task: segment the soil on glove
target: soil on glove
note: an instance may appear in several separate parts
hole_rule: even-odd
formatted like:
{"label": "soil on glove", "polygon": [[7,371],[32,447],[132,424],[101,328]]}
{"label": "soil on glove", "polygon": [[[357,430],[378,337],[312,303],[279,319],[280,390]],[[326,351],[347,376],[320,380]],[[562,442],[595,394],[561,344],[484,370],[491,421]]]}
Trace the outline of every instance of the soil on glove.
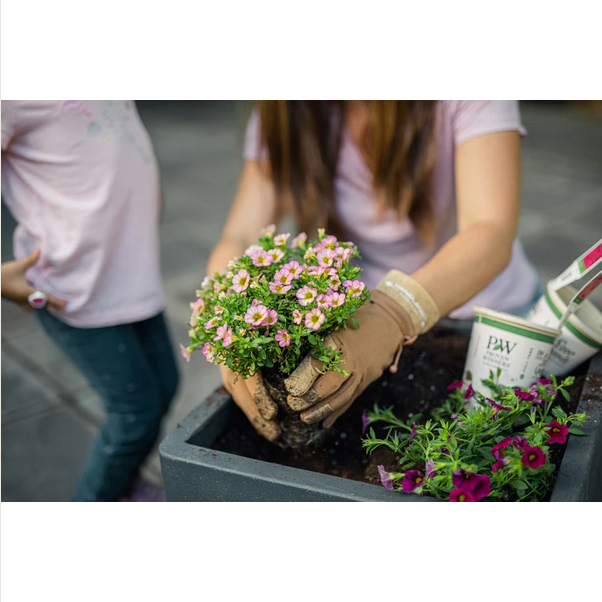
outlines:
{"label": "soil on glove", "polygon": [[[362,413],[377,404],[382,408],[392,406],[396,416],[403,421],[421,414],[421,423],[429,417],[431,411],[441,406],[447,396],[447,386],[454,381],[461,380],[468,346],[469,339],[446,327],[435,327],[428,334],[422,336],[411,346],[404,349],[400,359],[398,373],[392,374],[387,371],[360,396],[346,413],[337,420],[326,439],[315,448],[300,450],[282,449],[269,443],[256,433],[242,412],[238,411],[231,428],[214,442],[213,449],[264,461],[374,484],[380,484],[377,466],[381,464],[389,471],[398,471],[399,456],[387,448],[381,447],[368,457],[362,445]],[[574,373],[577,381],[569,388],[571,403],[567,405],[561,395],[557,401],[568,411],[574,411],[586,376],[583,370]],[[558,466],[566,446],[553,446],[553,460]]]}

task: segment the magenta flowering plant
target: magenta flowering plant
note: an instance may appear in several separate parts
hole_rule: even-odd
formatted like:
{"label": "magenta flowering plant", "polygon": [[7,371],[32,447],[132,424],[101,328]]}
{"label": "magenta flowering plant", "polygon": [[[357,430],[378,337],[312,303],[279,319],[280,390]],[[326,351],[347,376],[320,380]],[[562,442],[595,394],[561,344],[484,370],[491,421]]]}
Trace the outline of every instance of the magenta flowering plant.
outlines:
{"label": "magenta flowering plant", "polygon": [[[587,420],[585,414],[568,413],[554,403],[560,394],[569,399],[566,388],[574,382],[573,376],[558,382],[554,376],[538,381],[528,388],[516,389],[496,384],[492,374],[488,382],[494,394],[489,398],[458,382],[449,385],[447,401],[423,424],[418,424],[415,417],[405,422],[396,418],[391,409],[381,409],[377,406],[362,417],[364,428],[370,428],[362,443],[369,454],[384,445],[401,456],[399,471],[391,472],[379,465],[379,472],[382,484],[389,489],[407,493],[425,494],[451,501],[540,501],[552,487],[555,467],[551,454],[554,447],[566,443],[568,434],[582,435],[583,431],[576,426]],[[385,437],[378,437],[372,426],[378,423],[384,425]],[[470,398],[476,402],[476,407],[466,410],[465,405]]]}
{"label": "magenta flowering plant", "polygon": [[200,348],[208,361],[225,365],[244,378],[254,374],[262,368],[276,368],[285,375],[291,373],[308,352],[325,363],[324,369],[344,372],[340,353],[326,346],[325,339],[329,332],[347,327],[349,321],[358,326],[352,315],[369,299],[369,292],[359,278],[360,268],[352,265],[351,260],[359,256],[354,243],[340,241],[334,236],[327,236],[322,228],[316,241],[308,241],[304,232],[293,238],[287,233],[275,235],[275,226],[270,226],[261,233],[258,243],[247,249],[244,255],[231,261],[226,272],[207,277],[197,295],[197,300],[192,305],[190,344],[182,348],[182,353],[187,360],[193,351]]}

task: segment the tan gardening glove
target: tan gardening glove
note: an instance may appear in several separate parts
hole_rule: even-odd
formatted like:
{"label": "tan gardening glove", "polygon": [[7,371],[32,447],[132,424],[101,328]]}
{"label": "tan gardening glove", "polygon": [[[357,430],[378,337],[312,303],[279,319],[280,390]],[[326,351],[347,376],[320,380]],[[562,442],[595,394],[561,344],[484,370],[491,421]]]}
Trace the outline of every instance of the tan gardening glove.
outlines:
{"label": "tan gardening glove", "polygon": [[294,411],[301,411],[301,419],[309,424],[322,420],[327,429],[347,410],[361,393],[389,367],[392,372],[396,372],[398,359],[404,345],[411,344],[418,336],[431,328],[439,318],[439,311],[433,300],[420,284],[408,276],[393,269],[371,294],[372,301],[361,307],[354,316],[359,324],[359,330],[348,324],[347,329],[336,331],[327,338],[326,344],[332,348],[342,350],[343,368],[350,376],[335,372],[320,373],[323,363],[308,355],[285,382],[288,393],[288,404]]}
{"label": "tan gardening glove", "polygon": [[236,380],[236,374],[225,366],[220,366],[224,386],[235,402],[238,407],[242,410],[257,432],[271,443],[280,437],[281,430],[273,419],[277,412],[277,405],[270,397],[264,385],[260,374],[244,379],[240,377]]}

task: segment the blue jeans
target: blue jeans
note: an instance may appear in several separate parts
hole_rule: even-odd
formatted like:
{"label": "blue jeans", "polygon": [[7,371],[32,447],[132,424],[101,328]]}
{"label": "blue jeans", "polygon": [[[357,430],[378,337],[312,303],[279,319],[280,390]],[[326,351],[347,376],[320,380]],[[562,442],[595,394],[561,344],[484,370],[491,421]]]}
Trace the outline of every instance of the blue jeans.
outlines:
{"label": "blue jeans", "polygon": [[[515,316],[523,318],[527,315],[537,302],[541,296],[545,294],[545,287],[541,279],[539,279],[534,293],[531,299],[524,305],[511,311],[510,313]],[[468,337],[471,337],[472,326],[474,322],[474,318],[468,319],[457,319],[445,318],[439,321],[441,325],[453,328],[455,331]]]}
{"label": "blue jeans", "polygon": [[45,311],[36,311],[36,315],[47,334],[81,371],[101,397],[106,413],[106,419],[90,451],[74,497],[74,501],[116,501],[125,494],[136,479],[139,469],[151,450],[159,434],[161,422],[176,392],[179,378],[168,330],[162,313],[144,321],[110,327],[81,329],[69,326]]}

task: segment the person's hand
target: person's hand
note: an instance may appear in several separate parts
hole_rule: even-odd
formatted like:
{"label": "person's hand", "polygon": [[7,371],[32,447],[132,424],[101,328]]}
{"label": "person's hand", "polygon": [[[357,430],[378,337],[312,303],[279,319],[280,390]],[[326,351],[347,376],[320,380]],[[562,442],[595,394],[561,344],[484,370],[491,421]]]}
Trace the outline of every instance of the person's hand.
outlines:
{"label": "person's hand", "polygon": [[393,270],[371,295],[372,300],[358,310],[354,316],[359,325],[358,329],[349,324],[346,329],[335,331],[326,340],[327,346],[342,351],[343,368],[349,375],[331,371],[321,374],[323,363],[307,355],[299,366],[284,382],[289,395],[287,401],[292,410],[301,411],[301,419],[309,425],[324,419],[324,425],[327,429],[347,410],[361,393],[389,367],[392,372],[396,372],[398,359],[404,345],[412,344],[418,334],[425,332],[439,319],[439,312],[433,300],[419,284],[404,274]]}
{"label": "person's hand", "polygon": [[[33,310],[27,300],[28,296],[36,291],[27,280],[25,275],[28,269],[34,265],[39,260],[40,254],[40,249],[35,249],[30,255],[20,260],[11,261],[2,263],[1,270],[1,296],[15,302],[23,309],[27,311]],[[47,305],[55,309],[60,310],[65,308],[68,303],[64,300],[60,299],[44,291],[47,298]]]}
{"label": "person's hand", "polygon": [[277,405],[270,397],[261,378],[260,374],[244,379],[240,377],[236,380],[236,374],[225,366],[220,366],[224,386],[238,407],[242,410],[257,432],[270,442],[274,442],[281,435],[281,428],[272,420],[277,412]]}

